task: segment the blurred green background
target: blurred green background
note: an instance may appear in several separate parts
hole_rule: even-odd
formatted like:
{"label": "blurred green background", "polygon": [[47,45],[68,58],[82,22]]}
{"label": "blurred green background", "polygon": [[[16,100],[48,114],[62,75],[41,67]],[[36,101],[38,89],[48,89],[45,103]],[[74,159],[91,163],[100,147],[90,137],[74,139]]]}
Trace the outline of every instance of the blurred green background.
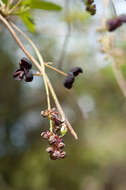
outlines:
{"label": "blurred green background", "polygon": [[[91,18],[85,11],[84,5],[81,0],[69,0],[68,5],[65,1],[58,0],[54,1],[63,7],[62,11],[58,12],[39,11],[33,12],[36,24],[36,34],[29,34],[21,21],[17,20],[16,23],[21,28],[33,39],[43,56],[45,61],[51,61],[55,67],[60,67],[66,72],[74,66],[81,66],[84,71],[83,75],[80,75],[75,82],[73,90],[69,91],[64,88],[62,84],[64,78],[54,71],[47,69],[48,75],[55,89],[57,95],[63,108],[73,127],[79,136],[79,140],[75,141],[69,133],[64,139],[66,146],[67,157],[63,160],[55,161],[50,160],[48,155],[45,151],[47,144],[40,135],[43,130],[48,128],[48,121],[44,119],[40,116],[40,112],[46,108],[46,98],[42,79],[36,77],[32,83],[19,82],[14,80],[12,76],[13,72],[18,68],[19,61],[24,55],[3,25],[0,23],[0,88],[1,86],[0,95],[0,190],[63,190],[67,189],[72,190],[126,190],[126,101],[119,88],[116,81],[110,64],[111,60],[106,61],[104,56],[100,51],[100,45],[98,41],[102,35],[95,31],[100,25],[102,10],[102,5],[100,1],[96,1],[97,9],[97,15]],[[126,48],[125,25],[114,34],[118,36],[118,46],[125,50]],[[29,44],[22,38],[21,39],[25,47],[34,55],[33,51]],[[123,67],[125,77],[126,69],[124,64]],[[109,14],[112,11],[110,7]]]}

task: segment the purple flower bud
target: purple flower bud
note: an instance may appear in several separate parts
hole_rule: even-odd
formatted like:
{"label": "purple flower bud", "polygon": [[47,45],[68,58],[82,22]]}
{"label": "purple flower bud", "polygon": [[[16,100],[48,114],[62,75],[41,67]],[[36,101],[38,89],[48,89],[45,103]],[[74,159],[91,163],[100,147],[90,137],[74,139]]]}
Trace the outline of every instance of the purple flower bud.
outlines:
{"label": "purple flower bud", "polygon": [[59,130],[60,132],[60,127],[59,126],[55,126],[54,131],[56,134]]}
{"label": "purple flower bud", "polygon": [[56,118],[54,119],[53,120],[56,126],[60,126],[63,122],[59,119]]}
{"label": "purple flower bud", "polygon": [[57,160],[57,158],[52,154],[50,154],[50,159],[53,160]]}
{"label": "purple flower bud", "polygon": [[65,151],[60,153],[60,158],[65,158],[66,156],[66,152]]}
{"label": "purple flower bud", "polygon": [[59,142],[61,143],[57,144],[57,147],[61,149],[65,147],[65,144],[63,142]]}
{"label": "purple flower bud", "polygon": [[53,147],[48,147],[46,150],[46,152],[50,153],[54,152],[54,151]]}
{"label": "purple flower bud", "polygon": [[52,152],[52,157],[56,158],[54,159],[59,159],[60,157],[60,151],[56,150],[55,150],[53,154]]}
{"label": "purple flower bud", "polygon": [[51,132],[49,131],[45,131],[41,133],[41,135],[44,139],[48,139],[51,134]]}
{"label": "purple flower bud", "polygon": [[55,135],[51,135],[48,140],[49,140],[49,144],[54,144],[56,141]]}

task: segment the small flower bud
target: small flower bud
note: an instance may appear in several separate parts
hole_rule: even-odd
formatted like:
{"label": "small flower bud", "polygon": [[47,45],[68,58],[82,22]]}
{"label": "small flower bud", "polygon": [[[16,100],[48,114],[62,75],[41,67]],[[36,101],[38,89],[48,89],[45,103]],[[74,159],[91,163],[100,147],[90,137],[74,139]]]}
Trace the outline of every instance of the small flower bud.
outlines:
{"label": "small flower bud", "polygon": [[61,154],[60,151],[56,150],[55,150],[53,154],[52,152],[52,156],[56,158],[57,159],[59,159]]}
{"label": "small flower bud", "polygon": [[46,132],[42,132],[41,135],[44,139],[48,139],[48,136]]}
{"label": "small flower bud", "polygon": [[50,159],[53,160],[57,160],[57,158],[52,154],[50,154]]}
{"label": "small flower bud", "polygon": [[57,117],[53,117],[51,118],[54,122],[56,127],[57,126],[59,126],[64,122],[62,121]]}
{"label": "small flower bud", "polygon": [[49,144],[54,144],[56,141],[55,135],[51,135],[48,140],[49,140]]}
{"label": "small flower bud", "polygon": [[65,147],[65,144],[62,142],[61,142],[56,146],[61,149]]}
{"label": "small flower bud", "polygon": [[66,156],[66,152],[65,151],[60,153],[60,158],[65,158]]}
{"label": "small flower bud", "polygon": [[59,126],[55,126],[54,131],[56,134],[59,130],[60,132],[60,127]]}
{"label": "small flower bud", "polygon": [[86,3],[86,11],[88,11],[91,15],[95,15],[96,13],[96,5],[92,3],[94,3],[94,0],[86,0],[85,5]]}
{"label": "small flower bud", "polygon": [[48,147],[46,150],[46,152],[51,153],[54,151],[53,147]]}
{"label": "small flower bud", "polygon": [[45,131],[41,133],[41,135],[44,139],[48,139],[49,137],[52,133],[49,131]]}

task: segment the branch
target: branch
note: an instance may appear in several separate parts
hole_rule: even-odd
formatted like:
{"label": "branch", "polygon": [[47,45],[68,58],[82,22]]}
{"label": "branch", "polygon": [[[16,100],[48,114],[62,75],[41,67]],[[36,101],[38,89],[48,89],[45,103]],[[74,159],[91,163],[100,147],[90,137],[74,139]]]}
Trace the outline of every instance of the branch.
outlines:
{"label": "branch", "polygon": [[[19,46],[30,60],[31,60],[43,76],[43,71],[40,65],[39,64],[34,58],[24,47],[22,43],[18,37],[17,36],[15,32],[11,26],[5,18],[1,15],[0,16],[0,20],[3,22],[10,32],[12,36],[15,40]],[[58,110],[62,117],[63,118],[64,118],[68,128],[70,132],[74,137],[75,139],[79,139],[78,138],[75,132],[70,124],[68,120],[65,119],[65,115],[60,105],[56,95],[51,84],[47,75],[45,75],[46,80],[49,88],[50,88],[50,91],[52,95]]]}

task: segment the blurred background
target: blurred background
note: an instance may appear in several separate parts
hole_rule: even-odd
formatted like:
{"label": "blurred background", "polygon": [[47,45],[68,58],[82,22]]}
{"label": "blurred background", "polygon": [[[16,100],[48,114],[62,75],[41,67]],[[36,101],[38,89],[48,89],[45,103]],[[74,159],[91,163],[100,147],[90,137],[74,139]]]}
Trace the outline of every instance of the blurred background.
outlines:
{"label": "blurred background", "polygon": [[[39,49],[43,56],[45,61],[51,61],[55,67],[60,68],[67,73],[73,66],[79,66],[83,68],[84,73],[78,77],[72,90],[66,90],[62,84],[64,78],[54,71],[47,69],[47,72],[62,106],[73,127],[79,136],[79,140],[75,141],[72,136],[68,133],[64,139],[66,146],[67,158],[57,161],[50,160],[48,154],[44,151],[48,145],[40,136],[41,132],[49,126],[48,121],[40,116],[40,111],[46,109],[46,97],[43,82],[39,77],[34,78],[33,83],[26,83],[22,81],[15,81],[12,76],[14,71],[18,68],[18,64],[21,58],[25,56],[4,26],[0,23],[0,88],[1,86],[0,95],[0,190],[63,190],[67,189],[72,190],[126,190],[126,101],[115,79],[111,66],[111,59],[105,59],[106,55],[101,53],[101,46],[99,42],[102,34],[96,31],[100,26],[103,13],[103,8],[102,1],[96,0],[97,14],[93,17],[89,16],[85,11],[85,7],[83,1],[79,0],[55,0],[54,2],[64,7],[61,12],[35,11],[33,13],[35,18],[36,30],[36,34],[30,34],[20,20],[16,20],[17,25],[31,37]],[[126,27],[124,26],[115,32],[117,45],[121,50],[126,51]],[[123,0],[115,0],[115,6],[118,14],[125,13],[126,2]],[[123,55],[123,63],[121,67],[125,78],[126,76],[126,54]],[[35,56],[31,46],[19,35],[25,47]],[[105,11],[108,18],[113,15],[111,4]]]}

